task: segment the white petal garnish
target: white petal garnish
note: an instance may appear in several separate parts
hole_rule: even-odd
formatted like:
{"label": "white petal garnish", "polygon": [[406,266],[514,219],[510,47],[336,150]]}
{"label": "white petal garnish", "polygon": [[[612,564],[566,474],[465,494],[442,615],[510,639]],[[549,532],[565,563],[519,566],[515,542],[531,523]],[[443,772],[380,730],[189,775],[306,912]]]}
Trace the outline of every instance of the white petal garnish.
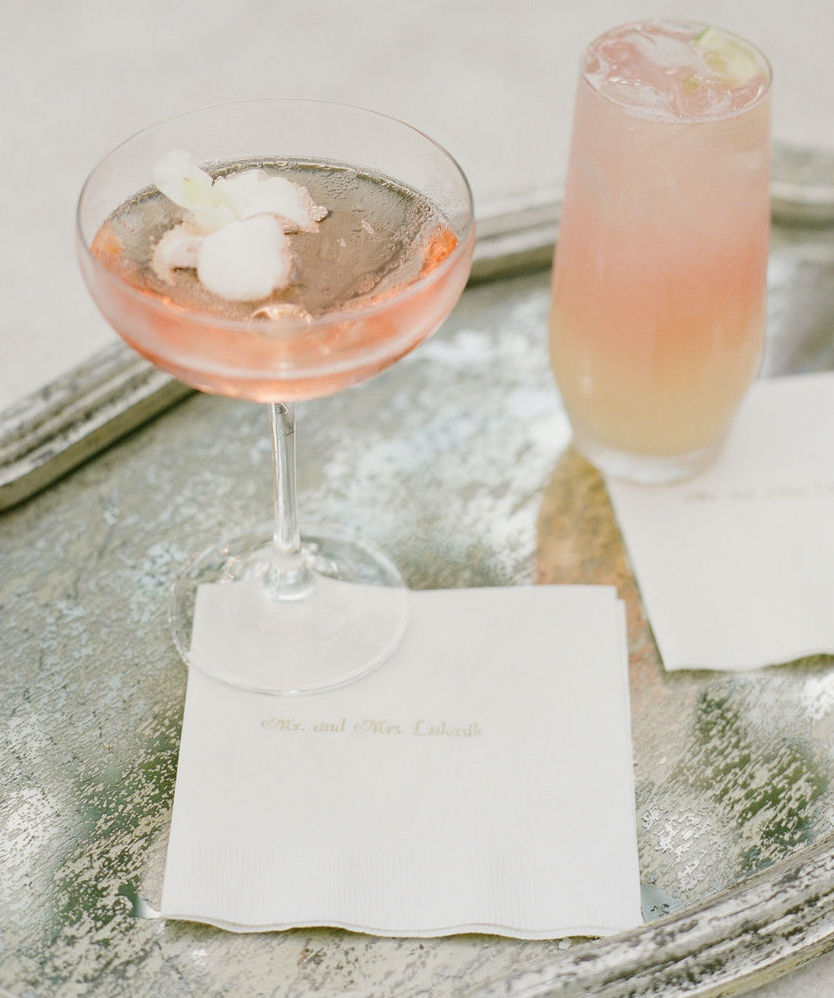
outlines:
{"label": "white petal garnish", "polygon": [[318,224],[328,213],[328,208],[316,205],[305,187],[260,169],[246,170],[228,177],[212,178],[210,174],[195,164],[187,150],[173,150],[158,161],[152,174],[160,192],[188,213],[184,221],[165,234],[154,249],[152,266],[157,276],[168,283],[175,283],[175,269],[195,267],[200,281],[210,292],[228,300],[259,300],[289,283],[293,263],[284,233],[317,231]]}
{"label": "white petal garnish", "polygon": [[196,227],[191,221],[185,221],[165,232],[154,248],[151,260],[151,266],[155,274],[166,283],[171,284],[175,282],[174,270],[181,268],[197,268],[199,248],[203,238],[196,232]]}
{"label": "white petal garnish", "polygon": [[236,219],[234,212],[227,204],[221,203],[216,205],[210,205],[191,209],[191,214],[204,233],[213,233]]}
{"label": "white petal garnish", "polygon": [[229,301],[253,301],[265,298],[275,290],[285,287],[290,281],[292,260],[286,238],[278,220],[270,215],[259,215],[249,219],[231,222],[202,240],[199,249],[197,265],[198,278],[208,291]]}
{"label": "white petal garnish", "polygon": [[190,210],[194,206],[212,203],[213,179],[208,173],[194,164],[190,153],[179,148],[163,155],[156,164],[153,171],[153,178],[156,185],[163,194],[179,206]]}
{"label": "white petal garnish", "polygon": [[153,172],[154,182],[163,194],[180,207],[190,211],[203,233],[216,231],[237,217],[230,205],[225,202],[212,177],[194,163],[190,154],[184,150],[174,150],[164,155],[157,163]]}
{"label": "white petal garnish", "polygon": [[214,205],[213,180],[208,173],[194,164],[190,153],[184,150],[173,150],[162,157],[154,167],[153,178],[156,185],[165,196],[182,208],[192,210]]}
{"label": "white petal garnish", "polygon": [[261,214],[273,214],[280,219],[286,232],[300,231],[315,232],[319,221],[327,215],[327,209],[316,205],[306,188],[283,177],[269,174],[261,169],[244,171],[228,177],[217,178],[215,188],[224,202],[230,206],[238,218],[244,219]]}

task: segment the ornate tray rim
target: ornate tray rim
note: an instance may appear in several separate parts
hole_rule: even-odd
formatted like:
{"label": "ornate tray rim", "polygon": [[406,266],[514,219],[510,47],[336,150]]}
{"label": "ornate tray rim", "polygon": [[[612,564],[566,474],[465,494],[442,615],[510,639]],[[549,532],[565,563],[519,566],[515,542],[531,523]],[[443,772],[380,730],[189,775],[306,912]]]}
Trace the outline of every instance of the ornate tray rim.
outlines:
{"label": "ornate tray rim", "polygon": [[829,837],[745,881],[679,911],[636,929],[575,947],[556,960],[471,992],[473,998],[544,998],[591,994],[612,998],[658,995],[710,996],[736,994],[767,982],[797,968],[834,947],[834,837]]}

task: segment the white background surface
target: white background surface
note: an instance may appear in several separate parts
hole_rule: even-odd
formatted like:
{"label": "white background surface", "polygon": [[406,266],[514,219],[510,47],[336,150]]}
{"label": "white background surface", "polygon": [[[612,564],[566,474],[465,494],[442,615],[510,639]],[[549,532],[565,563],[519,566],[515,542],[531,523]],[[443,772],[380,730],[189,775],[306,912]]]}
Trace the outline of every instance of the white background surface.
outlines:
{"label": "white background surface", "polygon": [[[718,23],[746,35],[769,55],[775,71],[775,138],[834,148],[834,73],[829,69],[834,7],[830,0],[545,0],[191,0],[124,3],[117,0],[0,0],[0,118],[3,138],[0,159],[0,261],[4,290],[0,312],[0,411],[109,342],[114,336],[88,300],[74,258],[73,212],[77,193],[88,170],[118,141],[152,121],[206,103],[252,96],[312,96],[358,103],[402,117],[433,135],[457,156],[472,182],[479,208],[507,193],[560,183],[564,171],[577,60],[585,43],[607,26],[642,16],[670,14]],[[834,959],[824,960],[756,993],[762,998],[828,994],[834,981]]]}

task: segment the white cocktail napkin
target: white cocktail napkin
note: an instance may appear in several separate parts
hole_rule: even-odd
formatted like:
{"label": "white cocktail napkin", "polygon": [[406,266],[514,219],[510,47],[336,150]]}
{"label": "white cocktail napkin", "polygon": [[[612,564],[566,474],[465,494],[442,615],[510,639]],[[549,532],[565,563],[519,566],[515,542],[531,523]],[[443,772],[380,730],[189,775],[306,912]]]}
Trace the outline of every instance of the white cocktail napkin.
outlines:
{"label": "white cocktail napkin", "polygon": [[762,380],[753,385],[716,463],[697,477],[671,486],[636,486],[610,480],[607,485],[665,669],[692,668],[742,670],[782,663],[813,654],[834,652],[834,373],[820,373]]}
{"label": "white cocktail napkin", "polygon": [[[631,747],[624,606],[607,587],[542,586],[410,593],[411,620],[402,645],[381,669],[356,683],[326,694],[288,698],[239,691],[190,671],[162,902],[162,915],[243,931],[325,925],[390,936],[436,936],[475,931],[525,938],[607,934],[641,922]],[[214,615],[199,613],[195,627],[211,630]]]}

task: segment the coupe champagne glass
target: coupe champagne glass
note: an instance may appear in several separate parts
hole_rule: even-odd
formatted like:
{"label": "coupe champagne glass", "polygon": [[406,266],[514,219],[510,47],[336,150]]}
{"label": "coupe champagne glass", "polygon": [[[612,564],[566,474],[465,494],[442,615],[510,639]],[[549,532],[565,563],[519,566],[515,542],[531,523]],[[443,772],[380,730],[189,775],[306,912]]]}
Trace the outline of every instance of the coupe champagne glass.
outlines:
{"label": "coupe champagne glass", "polygon": [[[213,544],[187,568],[173,591],[172,619],[175,642],[187,664],[233,686],[280,695],[319,691],[349,683],[380,665],[398,644],[407,623],[406,589],[395,563],[371,541],[337,526],[313,526],[301,536],[296,519],[294,403],[337,392],[388,367],[434,332],[454,307],[469,277],[474,241],[472,197],[466,178],[452,157],[424,134],[399,121],[368,110],[316,100],[268,99],[231,103],[194,111],[151,126],[121,144],[97,165],[83,187],[78,208],[78,248],[84,278],[99,309],[126,342],[160,368],[201,391],[264,402],[269,410],[274,462],[274,523]],[[209,260],[209,239],[189,215],[151,182],[165,156],[183,156],[186,150],[196,168],[192,177],[210,211],[242,211],[234,198],[216,208],[225,182],[245,172],[255,187],[274,175],[292,181],[307,220],[293,222],[255,200],[243,215],[267,233],[268,248],[243,248],[225,263]],[[246,291],[248,252],[257,271],[273,260],[276,237],[282,249],[285,282],[266,294]],[[173,228],[185,236],[160,265],[160,243]],[[211,638],[202,641],[193,629],[194,612],[211,619]],[[218,226],[215,216],[211,225],[228,244],[241,220]],[[217,281],[235,284],[234,294],[216,295]]]}

